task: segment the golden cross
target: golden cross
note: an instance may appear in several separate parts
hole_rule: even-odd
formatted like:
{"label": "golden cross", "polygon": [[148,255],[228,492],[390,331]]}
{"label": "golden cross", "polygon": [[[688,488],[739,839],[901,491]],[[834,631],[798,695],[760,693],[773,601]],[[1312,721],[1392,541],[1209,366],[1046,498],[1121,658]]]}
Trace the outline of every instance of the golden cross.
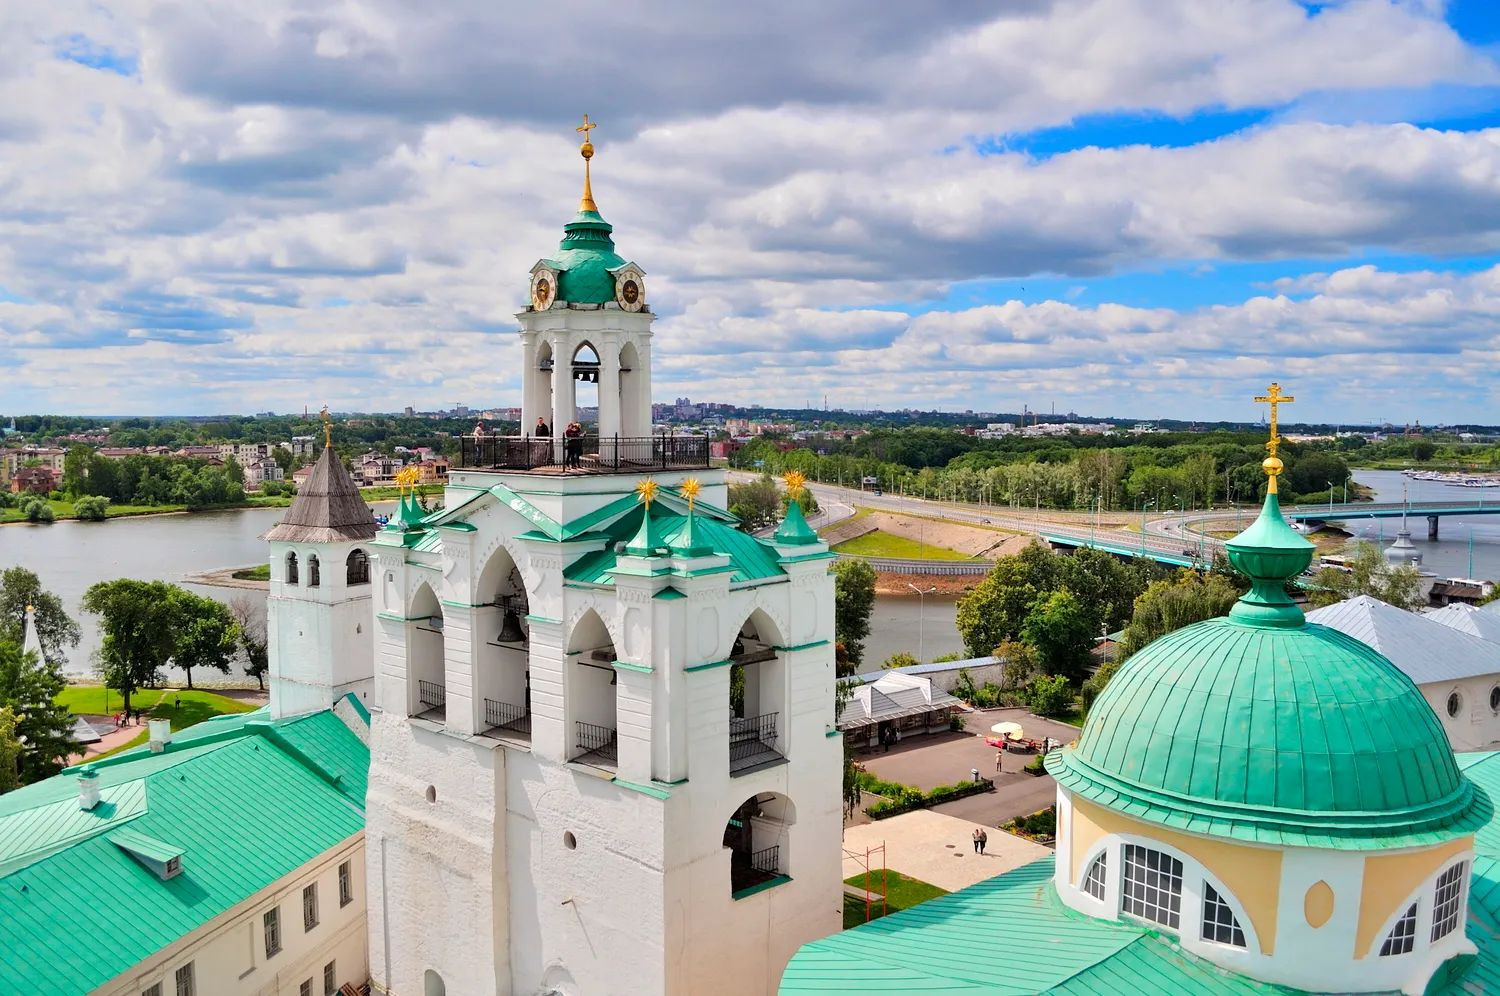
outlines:
{"label": "golden cross", "polygon": [[590,141],[590,137],[589,132],[597,127],[597,123],[592,123],[586,113],[583,117],[583,124],[574,130],[582,134],[586,143]]}
{"label": "golden cross", "polygon": [[1257,396],[1253,399],[1258,403],[1268,403],[1270,411],[1269,423],[1270,437],[1266,445],[1269,455],[1275,458],[1279,444],[1278,421],[1278,408],[1280,404],[1295,402],[1295,397],[1281,394],[1278,382],[1273,382],[1269,388],[1268,394],[1263,396]]}
{"label": "golden cross", "polygon": [[320,414],[322,419],[325,431],[325,448],[331,448],[331,419],[329,410],[326,405],[322,409]]}
{"label": "golden cross", "polygon": [[640,481],[635,488],[640,503],[646,505],[649,513],[649,507],[657,496],[658,486],[655,480],[647,478]]}

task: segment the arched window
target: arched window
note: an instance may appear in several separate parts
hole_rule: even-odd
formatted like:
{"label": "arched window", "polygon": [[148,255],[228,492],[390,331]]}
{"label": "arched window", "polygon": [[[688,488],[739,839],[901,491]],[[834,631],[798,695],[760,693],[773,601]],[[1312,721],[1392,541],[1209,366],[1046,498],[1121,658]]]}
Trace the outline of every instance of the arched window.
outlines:
{"label": "arched window", "polygon": [[1489,696],[1490,706],[1493,711],[1500,712],[1500,686],[1495,686],[1491,691]]}
{"label": "arched window", "polygon": [[1409,953],[1413,950],[1416,930],[1417,910],[1417,903],[1413,902],[1404,914],[1398,919],[1385,939],[1379,953],[1383,957]]}
{"label": "arched window", "polygon": [[445,985],[441,976],[435,970],[429,969],[424,972],[424,996],[445,996]]}
{"label": "arched window", "polygon": [[1124,849],[1124,874],[1122,884],[1122,907],[1124,912],[1175,929],[1179,928],[1183,872],[1183,862],[1168,854],[1135,844],[1125,844]]}
{"label": "arched window", "polygon": [[368,555],[361,549],[355,548],[349,555],[346,561],[346,584],[350,586],[370,583]]}
{"label": "arched window", "polygon": [[287,583],[294,585],[299,584],[298,564],[295,552],[288,552],[286,558],[285,579]]}
{"label": "arched window", "polygon": [[1246,947],[1246,940],[1242,929],[1229,905],[1209,883],[1205,882],[1203,894],[1203,912],[1202,939],[1214,942],[1242,948]]}
{"label": "arched window", "polygon": [[1435,889],[1431,935],[1430,940],[1436,942],[1457,928],[1462,919],[1462,895],[1467,862],[1461,861],[1443,872],[1437,881]]}
{"label": "arched window", "polygon": [[1101,851],[1090,864],[1084,878],[1082,885],[1082,890],[1096,900],[1103,901],[1106,893],[1107,851]]}
{"label": "arched window", "polygon": [[318,587],[320,584],[320,576],[319,561],[317,555],[310,555],[308,559],[308,575],[309,573],[308,587]]}
{"label": "arched window", "polygon": [[1456,690],[1447,697],[1446,708],[1447,713],[1450,718],[1456,718],[1460,712],[1462,702],[1460,694]]}

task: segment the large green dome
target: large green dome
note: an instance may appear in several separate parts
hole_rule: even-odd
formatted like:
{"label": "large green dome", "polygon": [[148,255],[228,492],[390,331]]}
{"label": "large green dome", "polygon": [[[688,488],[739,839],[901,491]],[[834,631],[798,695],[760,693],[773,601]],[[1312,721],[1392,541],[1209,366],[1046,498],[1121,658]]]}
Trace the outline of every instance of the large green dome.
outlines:
{"label": "large green dome", "polygon": [[1490,817],[1490,800],[1462,777],[1440,723],[1412,680],[1374,649],[1336,630],[1308,623],[1284,592],[1283,583],[1308,565],[1312,547],[1285,524],[1273,492],[1258,521],[1229,544],[1230,559],[1254,584],[1229,617],[1199,622],[1163,636],[1129,658],[1095,701],[1076,747],[1049,756],[1047,766],[1064,788],[1117,811],[1180,829],[1256,842],[1332,847],[1387,847],[1441,840],[1475,830]]}
{"label": "large green dome", "polygon": [[549,262],[559,270],[557,298],[568,303],[601,304],[615,299],[615,276],[610,271],[623,265],[626,261],[615,253],[611,227],[597,211],[581,210],[565,228],[565,234],[558,251]]}

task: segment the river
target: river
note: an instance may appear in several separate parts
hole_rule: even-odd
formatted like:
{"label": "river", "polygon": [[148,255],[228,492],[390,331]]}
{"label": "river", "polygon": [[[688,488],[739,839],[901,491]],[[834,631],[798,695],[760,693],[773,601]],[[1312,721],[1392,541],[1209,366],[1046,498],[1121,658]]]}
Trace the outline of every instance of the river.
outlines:
{"label": "river", "polygon": [[[1428,542],[1427,518],[1420,516],[1409,519],[1412,542],[1423,555],[1423,570],[1444,577],[1469,577],[1470,535],[1472,531],[1473,575],[1483,579],[1500,579],[1500,514],[1468,516],[1442,516],[1439,521],[1439,542]],[[1398,502],[1402,500],[1403,483],[1407,484],[1411,502],[1479,500],[1481,494],[1486,505],[1493,503],[1500,508],[1500,489],[1466,489],[1448,486],[1439,482],[1410,480],[1399,472],[1358,470],[1353,474],[1356,481],[1373,489],[1376,502]],[[1400,519],[1354,519],[1344,524],[1355,537],[1375,541],[1386,547],[1395,540]]]}

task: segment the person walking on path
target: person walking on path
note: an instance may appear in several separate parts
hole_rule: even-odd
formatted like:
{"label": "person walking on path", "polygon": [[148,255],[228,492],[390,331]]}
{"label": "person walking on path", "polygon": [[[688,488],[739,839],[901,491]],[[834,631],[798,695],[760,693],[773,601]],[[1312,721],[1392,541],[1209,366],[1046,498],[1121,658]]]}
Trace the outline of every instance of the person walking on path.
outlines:
{"label": "person walking on path", "polygon": [[1003,749],[997,749],[995,764],[995,769],[997,773],[1001,773],[1003,770],[1003,765],[1002,765],[1004,753]]}
{"label": "person walking on path", "polygon": [[972,834],[972,841],[974,853],[978,854],[982,854],[982,843],[981,843],[983,831],[976,827]]}
{"label": "person walking on path", "polygon": [[983,857],[987,843],[987,832],[982,828],[976,829],[976,836],[977,852]]}
{"label": "person walking on path", "polygon": [[180,709],[181,701],[180,694],[174,694],[174,712]]}

